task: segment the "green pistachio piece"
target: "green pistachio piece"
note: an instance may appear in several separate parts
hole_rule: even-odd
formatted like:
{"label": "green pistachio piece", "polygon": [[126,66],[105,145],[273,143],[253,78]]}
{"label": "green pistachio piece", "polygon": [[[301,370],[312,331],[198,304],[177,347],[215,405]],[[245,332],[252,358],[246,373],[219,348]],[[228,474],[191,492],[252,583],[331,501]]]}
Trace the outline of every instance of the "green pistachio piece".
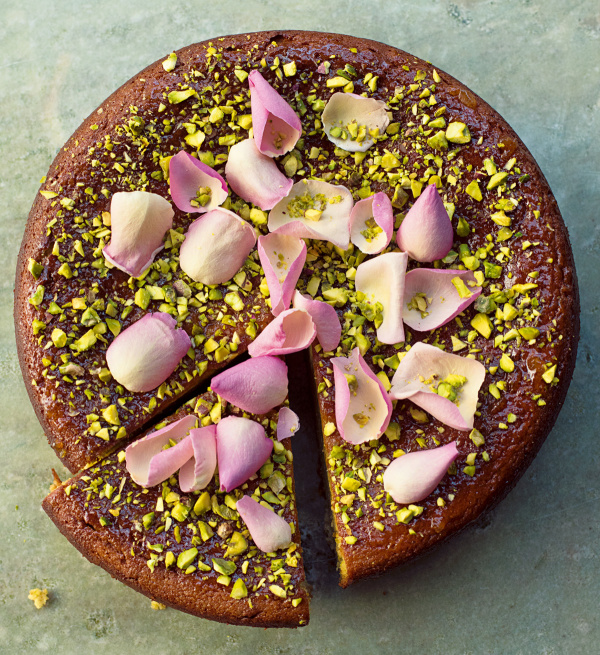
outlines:
{"label": "green pistachio piece", "polygon": [[482,313],[477,313],[470,323],[473,328],[486,339],[490,337],[493,327],[491,322],[489,318],[486,314]]}
{"label": "green pistachio piece", "polygon": [[31,258],[30,257],[28,264],[28,270],[36,280],[41,275],[44,269],[43,265],[39,264],[38,262]]}
{"label": "green pistachio piece", "polygon": [[33,295],[29,299],[30,304],[35,305],[33,306],[38,306],[42,303],[44,296],[45,287],[42,285],[38,285]]}
{"label": "green pistachio piece", "polygon": [[67,336],[65,332],[58,328],[56,328],[52,331],[50,339],[57,348],[61,348],[65,346],[67,341]]}
{"label": "green pistachio piece", "polygon": [[92,329],[87,331],[84,335],[77,340],[72,343],[70,347],[79,352],[88,350],[90,348],[96,343],[97,339],[96,335]]}
{"label": "green pistachio piece", "polygon": [[102,411],[102,415],[105,421],[111,425],[118,426],[120,425],[120,421],[116,405],[112,404],[106,408]]}
{"label": "green pistachio piece", "polygon": [[459,122],[452,122],[447,127],[445,135],[447,140],[452,143],[463,144],[469,143],[471,139],[470,131],[466,124]]}
{"label": "green pistachio piece", "polygon": [[190,548],[180,553],[177,559],[177,568],[186,570],[193,562],[198,554],[198,550],[195,548]]}
{"label": "green pistachio piece", "polygon": [[162,63],[163,68],[166,72],[170,72],[174,70],[177,62],[177,55],[173,51]]}
{"label": "green pistachio piece", "polygon": [[501,185],[505,182],[509,175],[507,171],[503,171],[492,175],[488,183],[487,188],[489,190],[493,189]]}
{"label": "green pistachio piece", "polygon": [[196,92],[192,88],[184,90],[176,91],[171,91],[167,96],[169,103],[174,104],[178,104],[195,95]]}
{"label": "green pistachio piece", "polygon": [[448,140],[444,131],[440,130],[436,134],[432,136],[427,139],[427,145],[431,148],[435,150],[448,150]]}
{"label": "green pistachio piece", "polygon": [[248,546],[247,540],[245,538],[239,531],[235,531],[231,536],[228,546],[223,557],[227,558],[234,557],[240,555],[247,550]]}
{"label": "green pistachio piece", "polygon": [[248,591],[243,579],[239,577],[234,583],[231,592],[230,597],[236,599],[240,599],[244,598],[248,596]]}
{"label": "green pistachio piece", "polygon": [[479,202],[482,200],[482,194],[477,180],[474,180],[469,183],[465,189],[465,192],[475,200]]}
{"label": "green pistachio piece", "polygon": [[235,563],[221,558],[212,558],[212,565],[214,570],[223,575],[229,576],[233,574],[237,567]]}

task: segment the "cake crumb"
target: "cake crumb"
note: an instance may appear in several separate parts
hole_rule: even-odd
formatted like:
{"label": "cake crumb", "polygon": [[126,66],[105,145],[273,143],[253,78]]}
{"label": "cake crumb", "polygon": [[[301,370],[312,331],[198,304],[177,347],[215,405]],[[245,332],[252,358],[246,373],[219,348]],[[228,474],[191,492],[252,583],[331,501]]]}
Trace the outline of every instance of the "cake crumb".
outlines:
{"label": "cake crumb", "polygon": [[166,605],[163,604],[156,601],[151,601],[151,608],[154,610],[164,610],[166,609]]}
{"label": "cake crumb", "polygon": [[48,600],[48,589],[42,589],[37,588],[29,590],[28,598],[33,601],[35,606],[38,610],[45,606]]}

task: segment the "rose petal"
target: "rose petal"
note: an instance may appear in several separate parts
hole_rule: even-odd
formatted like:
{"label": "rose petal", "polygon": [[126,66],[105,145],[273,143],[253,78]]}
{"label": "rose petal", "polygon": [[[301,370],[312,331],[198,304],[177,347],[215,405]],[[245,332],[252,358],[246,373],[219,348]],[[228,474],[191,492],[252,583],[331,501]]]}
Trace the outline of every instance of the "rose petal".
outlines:
{"label": "rose petal", "polygon": [[288,392],[288,377],[287,366],[280,358],[269,356],[263,356],[249,359],[221,373],[213,378],[211,385],[212,390],[227,401],[244,410],[254,414],[263,414],[284,402]]}
{"label": "rose petal", "polygon": [[271,157],[261,154],[256,146],[254,139],[247,139],[237,143],[230,148],[225,169],[225,173],[232,190],[241,198],[256,205],[262,210],[270,210],[284,197],[288,194],[294,182],[282,174]]}
{"label": "rose petal", "polygon": [[[474,288],[467,286],[467,282],[475,282],[474,272],[448,269],[436,269],[418,268],[407,273],[405,278],[404,299],[402,315],[403,321],[411,328],[418,331],[431,331],[449,322],[475,301],[482,291],[481,287]],[[408,308],[416,294],[425,294],[423,301],[427,302],[427,308],[423,312],[416,308]],[[462,283],[463,294],[470,293],[468,297],[462,298],[453,282],[457,277]],[[426,312],[426,316],[421,315]]]}
{"label": "rose petal", "polygon": [[[357,202],[352,210],[350,218],[350,234],[351,242],[357,246],[362,252],[369,254],[377,254],[386,248],[389,244],[393,235],[394,217],[391,202],[385,193],[379,192],[372,196]],[[367,222],[372,223],[367,226]]]}
{"label": "rose petal", "polygon": [[446,474],[450,466],[458,455],[456,440],[441,447],[433,449],[410,452],[397,458],[388,466],[383,475],[384,488],[392,497],[397,504],[409,504],[421,501],[432,493]]}
{"label": "rose petal", "polygon": [[258,548],[264,552],[273,552],[279,549],[287,548],[291,542],[291,529],[288,523],[276,513],[260,504],[249,496],[245,495],[236,504],[236,508],[248,528],[250,535]]}
{"label": "rose petal", "polygon": [[257,70],[252,70],[249,75],[253,132],[255,142],[260,152],[265,155],[275,157],[286,153],[293,149],[301,135],[302,126],[299,118],[287,101],[271,86]]}
{"label": "rose petal", "polygon": [[299,418],[296,413],[287,407],[283,407],[279,410],[277,428],[277,439],[280,441],[291,437],[299,430],[300,426]]}
{"label": "rose petal", "polygon": [[381,382],[371,370],[361,355],[358,348],[354,348],[349,357],[337,357],[330,360],[333,366],[335,395],[335,410],[337,427],[343,439],[349,443],[358,444],[374,439],[378,439],[388,426],[392,411],[392,404]]}
{"label": "rose petal", "polygon": [[318,340],[324,351],[328,352],[336,349],[341,339],[341,325],[337,313],[334,308],[326,302],[315,300],[308,296],[296,291],[293,297],[293,307],[299,309],[303,310],[309,313],[315,326]]}
{"label": "rose petal", "polygon": [[[459,430],[472,430],[479,391],[485,377],[485,367],[479,362],[470,358],[447,353],[433,346],[418,341],[403,358],[393,377],[390,398],[403,399],[407,398],[445,424]],[[446,380],[451,375],[466,377],[466,382],[457,392],[456,403],[436,393],[431,387]]]}
{"label": "rose petal", "polygon": [[360,264],[357,269],[355,280],[356,290],[365,294],[367,302],[372,304],[379,303],[383,306],[383,321],[377,330],[377,338],[381,343],[394,344],[404,341],[404,329],[402,321],[402,313],[404,293],[405,275],[408,258],[406,253],[391,252],[383,254]]}
{"label": "rose petal", "polygon": [[131,192],[118,192],[112,195],[110,210],[111,220],[111,240],[103,250],[104,257],[116,267],[134,277],[139,277],[152,263],[156,254],[163,248],[163,237],[172,226],[174,212],[169,202],[157,194],[141,191]]}
{"label": "rose petal", "polygon": [[217,209],[209,212],[192,223],[188,229],[180,250],[180,265],[183,271],[194,280],[208,285],[222,283],[231,279],[241,268],[256,242],[256,234],[251,225],[229,210]]}
{"label": "rose petal", "polygon": [[273,448],[273,442],[268,438],[262,425],[249,419],[234,416],[230,416],[217,423],[217,456],[219,469],[220,491],[230,491],[244,483],[261,468],[268,459]]}
{"label": "rose petal", "polygon": [[[196,416],[189,415],[164,427],[135,442],[126,448],[126,467],[132,478],[138,484],[145,487],[151,487],[167,479],[189,460],[193,455],[193,447],[191,441],[186,437],[196,424]],[[176,445],[165,450],[162,448],[172,440],[176,441]]]}
{"label": "rose petal", "polygon": [[[289,194],[278,203],[269,213],[268,226],[270,231],[282,234],[288,234],[303,238],[310,238],[326,240],[344,249],[349,247],[349,225],[353,202],[352,195],[348,189],[339,185],[333,185],[321,180],[303,180],[293,185]],[[317,196],[326,198],[325,202],[320,200]]]}
{"label": "rose petal", "polygon": [[159,386],[172,374],[191,346],[190,336],[182,329],[175,329],[177,321],[167,313],[158,312],[148,314],[131,325],[116,337],[107,350],[106,359],[109,370],[116,381],[130,391],[139,392],[149,391]]}
{"label": "rose petal", "polygon": [[[388,108],[385,102],[351,93],[338,92],[333,94],[326,105],[322,115],[323,129],[328,139],[338,147],[351,152],[364,152],[374,144],[373,132],[377,135],[383,135],[389,123],[387,112]],[[332,131],[336,131],[337,127],[347,138],[333,136]]]}
{"label": "rose petal", "polygon": [[305,263],[307,250],[305,242],[301,239],[290,235],[272,233],[258,238],[258,251],[261,263],[264,270],[270,295],[272,313],[276,316],[289,307],[296,285]]}
{"label": "rose petal", "polygon": [[453,241],[453,231],[451,222],[442,200],[434,184],[429,184],[421,194],[406,215],[399,228],[396,237],[398,246],[412,258],[421,262],[430,262],[445,257],[451,249]]}
{"label": "rose petal", "polygon": [[[225,201],[228,195],[228,187],[223,178],[209,166],[182,150],[169,160],[169,172],[170,192],[174,203],[181,211],[192,213],[204,213],[217,208]],[[210,199],[202,206],[198,201],[196,205],[191,204],[191,200],[195,199],[200,189],[210,188]]]}
{"label": "rose petal", "polygon": [[278,315],[248,347],[248,351],[252,358],[264,355],[285,355],[305,349],[312,343],[316,335],[316,328],[309,313],[299,309],[289,309]]}
{"label": "rose petal", "polygon": [[191,430],[188,439],[192,447],[193,455],[181,468],[179,474],[179,486],[184,493],[200,490],[206,487],[213,478],[217,464],[216,431],[216,425],[210,425],[205,427]]}

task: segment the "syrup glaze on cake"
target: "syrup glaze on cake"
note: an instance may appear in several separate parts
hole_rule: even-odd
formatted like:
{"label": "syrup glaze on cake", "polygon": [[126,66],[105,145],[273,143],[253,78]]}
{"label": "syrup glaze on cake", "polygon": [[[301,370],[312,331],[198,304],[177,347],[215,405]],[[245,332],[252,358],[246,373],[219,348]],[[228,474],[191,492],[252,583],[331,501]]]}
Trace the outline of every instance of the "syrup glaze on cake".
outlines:
{"label": "syrup glaze on cake", "polygon": [[[270,320],[263,274],[255,252],[233,282],[209,290],[188,279],[177,266],[178,243],[191,217],[176,210],[174,231],[144,280],[128,280],[126,274],[106,266],[99,245],[107,240],[109,197],[117,190],[146,189],[168,197],[166,158],[184,148],[221,170],[230,146],[248,136],[250,110],[247,74],[256,68],[299,113],[304,131],[295,149],[278,162],[293,181],[311,177],[347,186],[357,200],[382,190],[397,209],[396,226],[427,184],[436,184],[452,217],[455,236],[452,253],[434,266],[474,270],[483,289],[482,297],[454,321],[428,334],[409,330],[402,344],[382,345],[374,337],[379,316],[355,295],[354,274],[365,255],[353,247],[344,252],[325,242],[312,241],[298,290],[336,306],[344,331],[338,353],[325,353],[316,345],[312,353],[343,586],[420,554],[462,528],[504,496],[517,481],[547,436],[564,400],[574,366],[579,330],[579,305],[574,265],[566,230],[548,186],[531,155],[506,122],[484,102],[452,77],[401,51],[366,40],[304,32],[270,32],[217,39],[178,51],[176,67],[168,73],[158,61],[118,90],[83,124],[56,159],[33,209],[20,257],[15,304],[20,359],[33,403],[56,452],[73,471],[140,434],[223,363],[241,351]],[[419,340],[480,360],[487,371],[473,434],[446,428],[407,401],[397,401],[390,427],[378,441],[355,446],[342,441],[335,424],[331,356],[346,355],[356,346],[387,385],[403,353]],[[148,311],[159,309],[173,313],[194,339],[194,356],[186,359],[158,392],[127,395],[105,373],[104,351],[111,339],[109,317],[125,326]],[[321,114],[331,94],[342,89],[385,101],[393,114],[385,136],[366,152],[352,154],[335,147],[322,131]],[[460,455],[452,472],[426,501],[408,508],[397,506],[383,490],[381,474],[390,461],[406,452],[435,447],[457,439]],[[266,234],[266,215],[231,195],[228,205]],[[118,407],[119,426],[104,420],[103,409]],[[95,341],[88,349],[74,345],[91,330]],[[51,338],[56,328],[66,333],[66,345]]]}

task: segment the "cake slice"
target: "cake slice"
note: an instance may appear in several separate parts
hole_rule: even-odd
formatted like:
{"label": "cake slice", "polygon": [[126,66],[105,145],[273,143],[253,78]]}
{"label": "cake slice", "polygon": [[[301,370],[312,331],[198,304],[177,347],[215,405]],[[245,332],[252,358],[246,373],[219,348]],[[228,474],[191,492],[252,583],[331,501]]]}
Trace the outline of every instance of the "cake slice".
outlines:
{"label": "cake slice", "polygon": [[[154,600],[197,616],[233,624],[266,627],[299,627],[309,620],[308,593],[305,581],[294,491],[292,456],[289,437],[279,442],[276,436],[279,407],[264,416],[250,415],[221,400],[211,391],[187,403],[157,428],[169,425],[186,416],[195,415],[202,426],[230,417],[244,417],[261,423],[274,446],[272,454],[256,475],[229,493],[219,491],[218,473],[203,490],[182,493],[176,474],[151,488],[144,488],[133,481],[126,467],[124,450],[119,452],[86,469],[51,492],[43,502],[43,508],[66,538],[89,560],[105,569],[114,577]],[[236,509],[236,502],[243,496],[250,496],[277,512],[291,526],[292,540],[287,548],[268,553],[262,552],[257,546]]]}

